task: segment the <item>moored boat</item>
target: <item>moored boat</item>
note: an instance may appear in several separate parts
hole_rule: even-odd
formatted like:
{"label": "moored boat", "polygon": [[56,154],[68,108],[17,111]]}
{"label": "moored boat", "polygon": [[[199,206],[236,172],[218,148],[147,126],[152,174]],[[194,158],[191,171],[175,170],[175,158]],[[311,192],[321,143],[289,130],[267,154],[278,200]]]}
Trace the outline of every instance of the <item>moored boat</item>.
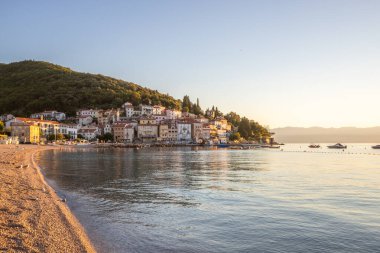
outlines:
{"label": "moored boat", "polygon": [[280,148],[280,145],[262,145],[259,147],[264,148]]}
{"label": "moored boat", "polygon": [[380,145],[374,145],[376,146],[372,146],[373,149],[380,149]]}
{"label": "moored boat", "polygon": [[336,143],[338,144],[326,146],[329,148],[332,149],[346,149],[347,147],[347,146],[340,143]]}
{"label": "moored boat", "polygon": [[311,148],[320,148],[320,145],[318,144],[312,144],[307,147]]}

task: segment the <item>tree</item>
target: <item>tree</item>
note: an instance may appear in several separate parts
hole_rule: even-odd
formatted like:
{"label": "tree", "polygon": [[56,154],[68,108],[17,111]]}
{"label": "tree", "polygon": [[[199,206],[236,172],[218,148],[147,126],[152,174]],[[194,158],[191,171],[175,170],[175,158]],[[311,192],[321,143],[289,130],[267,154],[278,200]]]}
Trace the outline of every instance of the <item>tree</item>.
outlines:
{"label": "tree", "polygon": [[56,140],[64,140],[64,135],[60,133],[59,132],[56,136]]}
{"label": "tree", "polygon": [[182,112],[189,112],[190,111],[188,107],[182,107]]}
{"label": "tree", "polygon": [[141,95],[139,93],[135,92],[133,92],[130,99],[131,99],[131,103],[135,105],[138,105],[141,101]]}
{"label": "tree", "polygon": [[251,136],[251,132],[250,123],[248,119],[249,118],[243,117],[238,127],[238,131],[241,136],[242,137],[246,139],[247,139]]}
{"label": "tree", "polygon": [[199,103],[199,98],[197,98],[197,100],[196,104],[193,105],[193,113],[197,115],[203,115],[203,111],[202,110]]}
{"label": "tree", "polygon": [[77,137],[77,139],[84,139],[84,136],[80,134],[78,134]]}
{"label": "tree", "polygon": [[223,114],[221,111],[220,112],[217,106],[215,109],[215,117],[219,117],[224,115]]}
{"label": "tree", "polygon": [[190,109],[191,110],[192,108],[192,104],[188,95],[185,95],[183,99],[182,106],[183,109],[187,107],[191,113]]}
{"label": "tree", "polygon": [[60,133],[56,134],[57,135],[53,134],[48,135],[47,139],[50,141],[61,140],[65,139],[64,138],[64,135]]}
{"label": "tree", "polygon": [[239,132],[236,132],[230,135],[230,140],[233,141],[239,141],[241,138],[241,136]]}
{"label": "tree", "polygon": [[253,121],[251,121],[250,124],[250,126],[252,134],[252,138],[258,141],[262,138],[265,137],[270,137],[271,135],[269,131],[264,127],[257,122]]}
{"label": "tree", "polygon": [[97,138],[101,141],[107,142],[109,141],[113,141],[113,135],[110,133],[106,133],[103,135],[98,135]]}
{"label": "tree", "polygon": [[4,131],[5,127],[3,122],[1,120],[0,123],[0,133],[2,133]]}
{"label": "tree", "polygon": [[51,134],[47,136],[47,139],[50,141],[54,141],[55,139],[55,135],[53,134]]}
{"label": "tree", "polygon": [[114,136],[110,133],[105,133],[104,136],[105,141],[113,141]]}
{"label": "tree", "polygon": [[232,124],[233,126],[237,127],[239,124],[241,120],[240,115],[238,115],[238,114],[234,112],[231,112],[225,115],[226,120]]}

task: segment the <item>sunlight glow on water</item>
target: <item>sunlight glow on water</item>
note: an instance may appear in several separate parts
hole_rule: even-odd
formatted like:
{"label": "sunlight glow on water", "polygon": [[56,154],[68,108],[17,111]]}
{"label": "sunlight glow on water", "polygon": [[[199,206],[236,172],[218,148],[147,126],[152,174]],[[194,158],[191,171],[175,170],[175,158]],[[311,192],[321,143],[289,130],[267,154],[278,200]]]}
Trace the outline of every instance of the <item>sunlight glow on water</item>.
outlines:
{"label": "sunlight glow on water", "polygon": [[367,149],[368,145],[350,146],[347,151],[322,149],[310,152],[305,145],[296,144],[283,146],[281,150],[216,150],[181,148],[149,148],[140,150],[120,149],[75,149],[63,151],[48,151],[39,155],[39,162],[51,185],[68,198],[68,204],[86,229],[94,243],[101,252],[380,252],[380,151]]}

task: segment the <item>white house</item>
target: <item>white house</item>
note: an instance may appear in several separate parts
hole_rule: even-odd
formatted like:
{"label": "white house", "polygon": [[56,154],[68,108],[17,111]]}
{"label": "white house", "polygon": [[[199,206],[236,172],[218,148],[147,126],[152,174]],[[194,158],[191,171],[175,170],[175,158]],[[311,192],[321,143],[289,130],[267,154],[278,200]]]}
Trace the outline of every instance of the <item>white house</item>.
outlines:
{"label": "white house", "polygon": [[58,133],[65,134],[63,135],[67,135],[71,138],[69,139],[76,139],[77,137],[79,126],[76,124],[59,124]]}
{"label": "white house", "polygon": [[225,129],[218,129],[217,131],[217,135],[220,142],[221,143],[227,143],[227,133]]}
{"label": "white house", "polygon": [[89,116],[79,116],[78,119],[78,123],[83,126],[85,126],[91,124],[93,121],[93,117],[88,115]]}
{"label": "white house", "polygon": [[77,137],[78,131],[80,127],[79,125],[75,124],[67,124],[67,135],[71,136],[70,137],[70,139],[76,139]]}
{"label": "white house", "polygon": [[149,105],[144,105],[140,104],[139,106],[140,112],[141,110],[141,115],[146,115],[148,116],[153,114],[153,107]]}
{"label": "white house", "polygon": [[156,123],[156,124],[160,124],[162,121],[166,120],[166,115],[164,114],[159,114],[151,116],[155,119]]}
{"label": "white house", "polygon": [[90,116],[96,118],[100,117],[99,116],[99,110],[89,109],[81,109],[83,110],[79,110],[76,112],[77,116]]}
{"label": "white house", "polygon": [[97,128],[82,128],[78,130],[78,134],[82,135],[84,139],[91,141],[91,140],[95,140],[97,135],[99,134]]}
{"label": "white house", "polygon": [[103,134],[110,133],[112,133],[112,129],[111,124],[106,124],[105,126],[104,124],[103,130]]}
{"label": "white house", "polygon": [[128,143],[132,143],[134,139],[134,127],[131,125],[126,125],[124,128],[124,142]]}
{"label": "white house", "polygon": [[112,133],[112,125],[110,124],[98,124],[99,132],[101,134]]}
{"label": "white house", "polygon": [[15,118],[12,114],[5,114],[0,116],[0,121],[6,122],[7,121],[11,120]]}
{"label": "white house", "polygon": [[62,121],[66,119],[66,114],[62,112],[54,111],[54,110],[52,111],[46,111],[38,113],[35,113],[30,116],[30,118],[41,119],[41,118],[47,120],[55,120]]}
{"label": "white house", "polygon": [[125,103],[124,103],[122,107],[124,108],[126,117],[129,118],[131,118],[134,114],[134,107],[131,103],[127,102]]}
{"label": "white house", "polygon": [[165,111],[166,115],[166,118],[170,120],[172,120],[177,119],[181,117],[181,112],[177,110],[166,109]]}
{"label": "white house", "polygon": [[166,108],[160,105],[155,105],[153,106],[153,110],[152,114],[157,115],[159,115],[163,113],[165,109]]}

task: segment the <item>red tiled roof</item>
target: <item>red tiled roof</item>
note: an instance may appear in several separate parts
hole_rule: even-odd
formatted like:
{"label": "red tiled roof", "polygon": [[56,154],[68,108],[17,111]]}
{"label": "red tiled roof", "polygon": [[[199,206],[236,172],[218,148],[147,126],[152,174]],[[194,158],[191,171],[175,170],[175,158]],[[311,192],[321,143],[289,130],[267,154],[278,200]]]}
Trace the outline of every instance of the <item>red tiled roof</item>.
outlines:
{"label": "red tiled roof", "polygon": [[30,122],[43,123],[58,124],[60,123],[56,121],[43,120],[31,118],[28,118],[16,117],[16,119],[24,122]]}

